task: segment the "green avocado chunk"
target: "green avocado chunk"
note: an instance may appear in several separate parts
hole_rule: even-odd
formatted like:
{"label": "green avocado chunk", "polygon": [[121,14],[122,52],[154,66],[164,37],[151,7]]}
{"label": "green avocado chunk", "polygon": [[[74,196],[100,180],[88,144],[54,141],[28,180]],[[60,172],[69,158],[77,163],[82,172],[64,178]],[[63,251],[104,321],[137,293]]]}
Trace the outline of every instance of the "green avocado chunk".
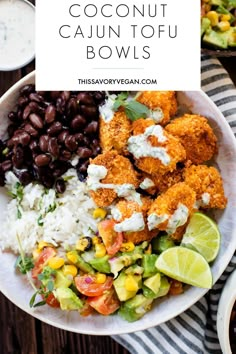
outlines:
{"label": "green avocado chunk", "polygon": [[167,295],[169,291],[170,285],[166,277],[165,276],[161,276],[160,282],[160,286],[158,291],[156,293],[148,287],[144,285],[143,284],[143,288],[142,286],[144,296],[148,298],[155,299],[159,297],[161,297]]}
{"label": "green avocado chunk", "polygon": [[151,306],[151,304],[153,300],[151,299],[146,298],[145,296],[141,294],[137,294],[136,296],[122,304],[120,310],[119,308],[118,314],[123,318],[129,322],[133,322],[140,319],[144,314],[150,310]]}
{"label": "green avocado chunk", "polygon": [[157,273],[157,270],[155,266],[155,263],[158,257],[158,255],[154,254],[144,254],[142,260],[142,264],[141,264],[144,270],[143,274],[143,278],[147,278]]}
{"label": "green avocado chunk", "polygon": [[206,17],[203,17],[201,21],[201,36],[203,35],[210,26],[211,25],[211,21]]}
{"label": "green avocado chunk", "polygon": [[60,270],[56,271],[56,272],[54,284],[54,287],[57,288],[63,287],[65,288],[69,287],[72,283],[72,280],[68,279],[63,273],[61,270]]}
{"label": "green avocado chunk", "polygon": [[83,258],[80,256],[76,250],[73,251],[70,251],[70,254],[73,255],[76,260],[75,262],[74,262],[77,267],[83,271],[83,272],[92,274],[96,272],[92,268],[89,263],[85,262]]}
{"label": "green avocado chunk", "polygon": [[109,256],[107,255],[104,256],[99,258],[95,258],[90,261],[89,262],[89,263],[93,268],[102,273],[111,273],[111,269],[110,265],[108,261],[109,260]]}
{"label": "green avocado chunk", "polygon": [[141,275],[132,275],[132,277],[137,284],[137,290],[135,290],[131,291],[126,289],[125,284],[128,275],[126,274],[122,271],[116,279],[114,280],[113,285],[116,291],[118,297],[120,301],[125,301],[135,296],[139,288],[141,288],[141,279],[142,279]]}
{"label": "green avocado chunk", "polygon": [[157,294],[160,288],[161,278],[161,277],[160,273],[157,273],[151,277],[147,278],[143,283],[144,285],[150,289],[156,294]]}
{"label": "green avocado chunk", "polygon": [[83,303],[79,298],[70,288],[64,287],[59,287],[61,288],[57,288],[54,292],[55,297],[56,297],[60,304],[60,306],[62,310],[78,310],[82,308],[83,307]]}
{"label": "green avocado chunk", "polygon": [[228,39],[226,33],[227,31],[222,33],[211,30],[212,31],[207,31],[203,37],[203,42],[206,44],[223,49],[226,49],[228,46]]}

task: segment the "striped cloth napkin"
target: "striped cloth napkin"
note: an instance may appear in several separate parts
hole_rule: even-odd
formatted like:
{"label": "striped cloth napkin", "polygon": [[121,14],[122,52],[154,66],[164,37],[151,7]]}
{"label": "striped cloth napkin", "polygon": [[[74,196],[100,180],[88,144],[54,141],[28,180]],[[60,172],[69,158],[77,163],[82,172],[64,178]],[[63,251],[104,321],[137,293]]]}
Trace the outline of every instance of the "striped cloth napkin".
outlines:
{"label": "striped cloth napkin", "polygon": [[[225,282],[229,275],[236,267],[236,252],[225,271],[213,288],[198,302],[186,311],[177,317],[161,325],[146,330],[128,334],[113,336],[115,340],[125,347],[133,354],[218,354],[222,353],[220,347],[216,330],[216,320],[218,304],[221,292]],[[236,90],[226,71],[223,68],[217,59],[213,59],[208,56],[202,56],[201,69],[201,82],[203,91],[212,99],[222,112],[236,136]]]}

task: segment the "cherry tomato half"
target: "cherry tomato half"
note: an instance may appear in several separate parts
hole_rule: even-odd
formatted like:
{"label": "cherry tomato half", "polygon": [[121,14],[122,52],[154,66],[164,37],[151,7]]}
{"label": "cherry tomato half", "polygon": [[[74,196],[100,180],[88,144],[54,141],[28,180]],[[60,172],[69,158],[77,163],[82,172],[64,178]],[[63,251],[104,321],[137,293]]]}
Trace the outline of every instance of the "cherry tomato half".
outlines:
{"label": "cherry tomato half", "polygon": [[109,315],[113,313],[120,307],[120,303],[118,299],[115,291],[114,288],[112,288],[104,293],[103,295],[89,298],[87,301],[89,305],[95,309],[98,312],[103,315]]}
{"label": "cherry tomato half", "polygon": [[36,260],[34,267],[32,270],[32,277],[33,279],[37,279],[37,277],[42,271],[44,267],[49,259],[56,255],[56,251],[54,248],[50,247],[45,247],[40,254]]}
{"label": "cherry tomato half", "polygon": [[113,229],[116,224],[114,220],[104,220],[98,224],[98,228],[99,234],[101,237],[106,248],[107,252],[108,255],[112,256],[116,254],[119,250],[122,244],[123,240],[123,236],[122,232],[117,232]]}
{"label": "cherry tomato half", "polygon": [[81,293],[87,296],[98,296],[103,295],[104,291],[109,290],[112,286],[113,282],[113,278],[108,276],[103,284],[96,283],[96,276],[92,275],[84,275],[82,276],[78,276],[74,279],[76,287],[80,293]]}
{"label": "cherry tomato half", "polygon": [[60,303],[59,302],[56,298],[52,292],[47,296],[46,301],[46,303],[51,307],[55,308],[59,308],[60,307]]}

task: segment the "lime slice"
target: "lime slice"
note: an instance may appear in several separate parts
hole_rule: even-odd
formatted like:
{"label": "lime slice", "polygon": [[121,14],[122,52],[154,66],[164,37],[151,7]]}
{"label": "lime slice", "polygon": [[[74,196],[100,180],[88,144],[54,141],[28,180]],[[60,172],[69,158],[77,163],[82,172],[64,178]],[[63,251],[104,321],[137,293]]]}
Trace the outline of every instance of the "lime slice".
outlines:
{"label": "lime slice", "polygon": [[172,278],[180,281],[184,283],[203,288],[212,288],[212,277],[211,270],[208,263],[202,255],[194,251],[184,247],[178,246],[168,249],[160,254],[155,264],[156,268],[161,272],[166,275]]}
{"label": "lime slice", "polygon": [[182,246],[189,248],[198,252],[209,262],[213,261],[216,257],[219,251],[220,245],[220,239],[221,239],[219,230],[217,226],[213,220],[204,214],[198,212],[193,214],[188,225],[185,233],[182,240],[181,245]]}

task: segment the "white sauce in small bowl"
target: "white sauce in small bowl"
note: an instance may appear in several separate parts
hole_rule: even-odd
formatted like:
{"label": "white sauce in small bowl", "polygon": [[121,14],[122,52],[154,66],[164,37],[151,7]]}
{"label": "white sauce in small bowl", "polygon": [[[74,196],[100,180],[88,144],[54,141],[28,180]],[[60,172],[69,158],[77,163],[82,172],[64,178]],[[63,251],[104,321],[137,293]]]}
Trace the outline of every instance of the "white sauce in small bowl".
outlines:
{"label": "white sauce in small bowl", "polygon": [[27,1],[23,0],[0,0],[0,70],[4,71],[13,70],[22,67],[28,63],[34,58],[35,50],[35,9],[33,5]]}

